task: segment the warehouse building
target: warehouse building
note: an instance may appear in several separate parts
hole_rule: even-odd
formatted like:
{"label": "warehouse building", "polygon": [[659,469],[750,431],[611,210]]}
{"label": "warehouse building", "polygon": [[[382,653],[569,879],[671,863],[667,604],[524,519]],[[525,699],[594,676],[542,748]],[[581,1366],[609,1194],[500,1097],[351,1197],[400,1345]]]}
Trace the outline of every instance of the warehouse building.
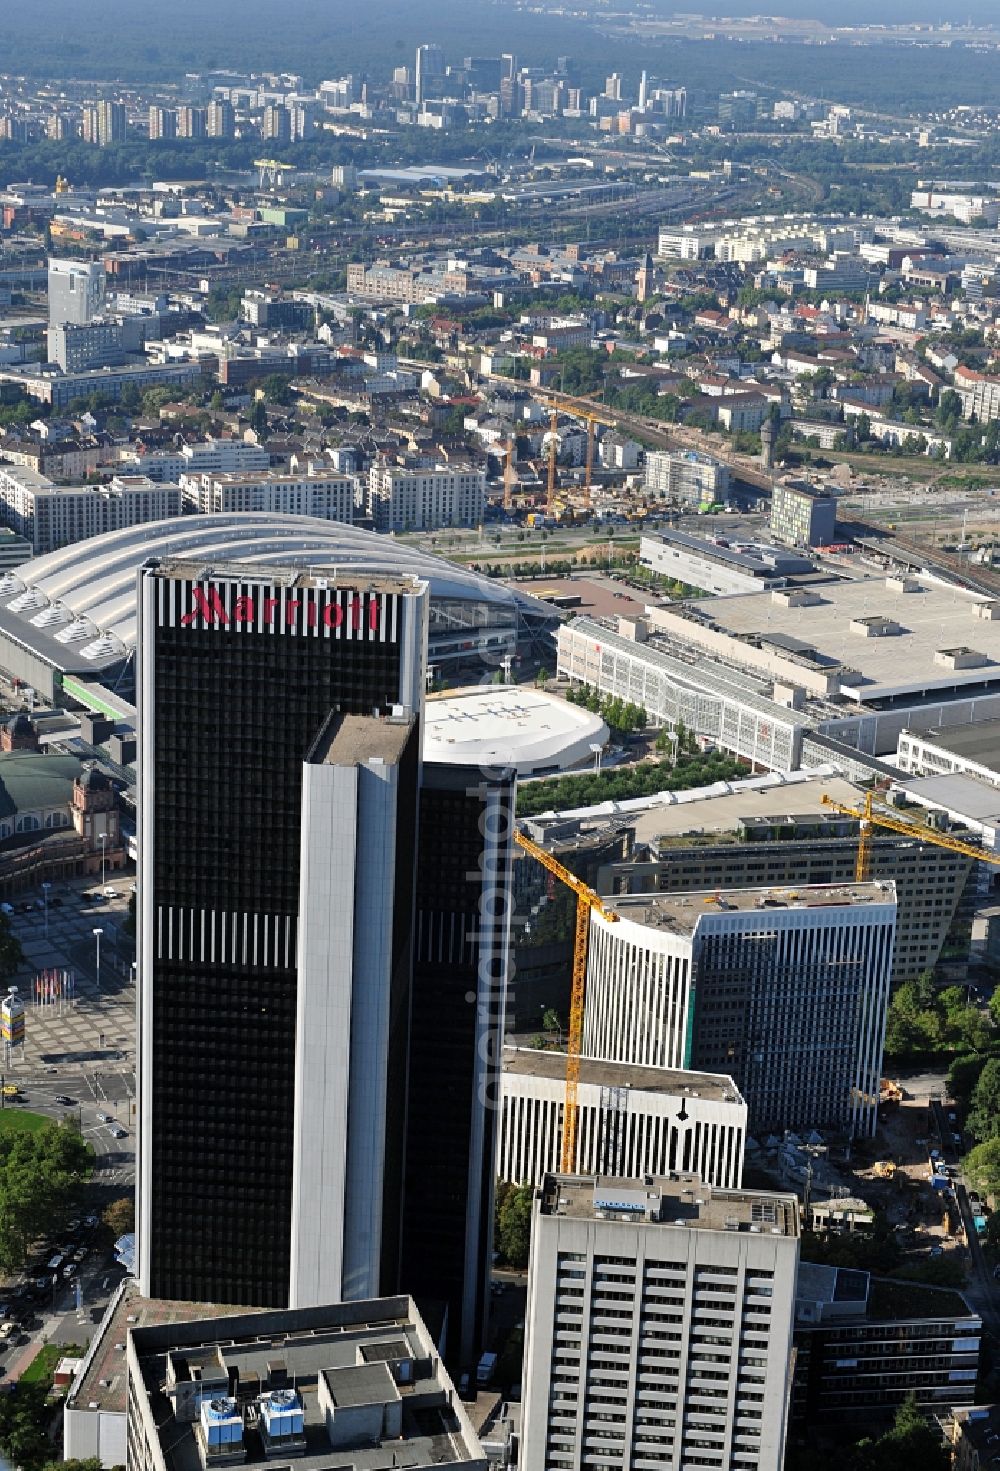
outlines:
{"label": "warehouse building", "polygon": [[972,776],[995,787],[1000,787],[1000,719],[977,721],[955,727],[942,726],[901,731],[898,742],[896,763],[904,773],[920,777],[962,773]]}

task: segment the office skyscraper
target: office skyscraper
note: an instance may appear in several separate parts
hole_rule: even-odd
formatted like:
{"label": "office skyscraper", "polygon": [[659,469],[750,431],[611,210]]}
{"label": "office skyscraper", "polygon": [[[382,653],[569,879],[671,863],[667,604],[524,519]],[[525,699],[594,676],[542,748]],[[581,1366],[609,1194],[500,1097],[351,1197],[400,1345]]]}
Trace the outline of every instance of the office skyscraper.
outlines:
{"label": "office skyscraper", "polygon": [[402,1281],[446,1310],[449,1352],[477,1350],[489,1288],[495,1127],[505,994],[513,782],[510,772],[420,762],[420,727],[429,615],[426,583],[354,569],[348,574],[167,561],[147,565],[139,575],[140,856],[139,997],[139,1281],[149,1295],[270,1306],[300,1306],[396,1291]]}
{"label": "office skyscraper", "polygon": [[402,1278],[420,1298],[434,1297],[448,1306],[450,1347],[458,1345],[466,1363],[480,1346],[491,1266],[495,1131],[500,1106],[501,1060],[507,963],[514,784],[510,771],[427,763],[422,776],[417,874],[417,917],[414,951]]}
{"label": "office skyscraper", "polygon": [[398,1282],[404,1146],[414,884],[411,837],[416,819],[419,734],[416,717],[401,710],[387,718],[332,714],[307,756],[303,784],[290,1300],[293,1307],[380,1295]]}
{"label": "office skyscraper", "polygon": [[[310,1274],[310,1231],[338,1229],[332,1213],[352,1160],[341,1139],[333,1162],[316,1139],[317,1109],[337,1100],[311,1088],[315,1041],[349,1011],[355,990],[350,960],[336,944],[352,927],[380,940],[380,957],[359,946],[357,980],[377,974],[389,1008],[400,1006],[398,946],[409,942],[406,874],[376,916],[374,886],[396,875],[382,825],[415,805],[415,737],[404,726],[419,717],[424,677],[428,589],[415,579],[271,569],[256,564],[212,569],[182,562],[146,565],[139,573],[140,806],[138,1267],[141,1290],[150,1295],[279,1307],[329,1292],[330,1280]],[[383,1092],[401,1083],[386,1061],[399,1049],[396,1011],[351,1019],[351,1054],[383,1060]],[[371,721],[369,749],[385,763],[376,770],[336,716]],[[363,1184],[370,1200],[385,1189],[386,1166],[369,1165]],[[381,1267],[392,1243],[377,1243],[378,1268],[368,1258],[357,1267],[358,1281]],[[391,1126],[386,1147],[402,1155],[400,1127]],[[324,1118],[326,1129],[346,1131],[345,1119]]]}
{"label": "office skyscraper", "polygon": [[434,44],[423,44],[416,48],[415,79],[415,101],[419,105],[429,96],[436,95],[437,84],[444,75],[445,67],[442,48]]}
{"label": "office skyscraper", "polygon": [[856,1135],[874,1134],[895,931],[896,901],[893,883],[800,886],[797,890],[733,889],[704,894],[671,894],[615,900],[617,924],[592,915],[583,1046],[586,1056],[613,1062],[730,1074],[747,1102],[749,1131],[756,1135],[782,1129],[839,1128]]}
{"label": "office skyscraper", "polygon": [[65,324],[86,325],[103,312],[106,298],[106,273],[103,263],[48,258],[48,289],[49,327],[57,327]]}
{"label": "office skyscraper", "polygon": [[535,1471],[573,1471],[580,1466],[600,1466],[605,1471],[638,1471],[647,1466],[714,1468],[718,1471],[780,1471],[784,1448],[799,1237],[799,1202],[791,1195],[713,1189],[691,1174],[641,1180],[549,1175],[535,1201],[528,1289],[520,1464]]}

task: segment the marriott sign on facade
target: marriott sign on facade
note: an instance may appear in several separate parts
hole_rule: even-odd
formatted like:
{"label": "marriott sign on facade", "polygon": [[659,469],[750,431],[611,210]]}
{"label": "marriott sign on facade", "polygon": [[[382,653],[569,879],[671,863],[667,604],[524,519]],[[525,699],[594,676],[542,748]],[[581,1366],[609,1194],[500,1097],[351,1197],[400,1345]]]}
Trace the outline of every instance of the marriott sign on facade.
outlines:
{"label": "marriott sign on facade", "polygon": [[398,638],[399,599],[396,594],[339,587],[310,586],[286,587],[220,580],[190,581],[175,578],[159,581],[159,626],[293,635],[374,642],[395,643]]}

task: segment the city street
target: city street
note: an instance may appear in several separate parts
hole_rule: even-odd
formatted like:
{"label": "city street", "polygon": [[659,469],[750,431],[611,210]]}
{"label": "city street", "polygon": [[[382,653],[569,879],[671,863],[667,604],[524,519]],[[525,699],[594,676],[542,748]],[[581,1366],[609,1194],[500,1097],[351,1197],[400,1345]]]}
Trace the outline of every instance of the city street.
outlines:
{"label": "city street", "polygon": [[[132,1194],[135,1176],[135,1090],[134,1081],[135,995],[131,972],[132,940],[122,931],[134,878],[129,874],[71,882],[18,896],[8,917],[26,957],[14,980],[26,1005],[26,1041],[22,1053],[9,1053],[0,1063],[4,1082],[18,1085],[19,1097],[2,1105],[56,1119],[74,1116],[95,1153],[94,1171],[84,1210],[98,1216],[112,1200]],[[102,1227],[95,1228],[100,1245],[89,1246],[76,1279],[56,1275],[51,1296],[36,1307],[25,1342],[0,1352],[0,1372],[5,1380],[16,1379],[45,1342],[87,1345],[123,1272],[105,1241]],[[74,996],[42,1002],[35,997],[35,976],[50,971],[75,973]],[[99,972],[95,928],[102,929]],[[77,1309],[75,1280],[81,1283],[81,1307]],[[114,889],[114,897],[105,897],[101,888]]]}

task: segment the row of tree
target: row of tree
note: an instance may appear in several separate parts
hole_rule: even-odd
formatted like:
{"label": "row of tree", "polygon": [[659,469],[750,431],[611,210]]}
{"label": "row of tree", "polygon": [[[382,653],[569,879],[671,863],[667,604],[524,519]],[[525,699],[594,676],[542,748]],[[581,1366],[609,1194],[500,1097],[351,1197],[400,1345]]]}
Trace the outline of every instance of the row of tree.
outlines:
{"label": "row of tree", "polygon": [[647,710],[642,706],[632,702],[626,702],[620,696],[605,695],[587,685],[577,687],[571,686],[566,692],[566,698],[569,703],[575,704],[601,716],[612,732],[617,735],[624,735],[643,730],[648,723]]}
{"label": "row of tree", "polygon": [[687,757],[674,763],[668,760],[650,762],[588,774],[572,775],[519,785],[517,800],[518,816],[527,816],[546,811],[654,795],[662,791],[685,790],[747,775],[749,768],[737,759],[720,754],[694,758]]}

